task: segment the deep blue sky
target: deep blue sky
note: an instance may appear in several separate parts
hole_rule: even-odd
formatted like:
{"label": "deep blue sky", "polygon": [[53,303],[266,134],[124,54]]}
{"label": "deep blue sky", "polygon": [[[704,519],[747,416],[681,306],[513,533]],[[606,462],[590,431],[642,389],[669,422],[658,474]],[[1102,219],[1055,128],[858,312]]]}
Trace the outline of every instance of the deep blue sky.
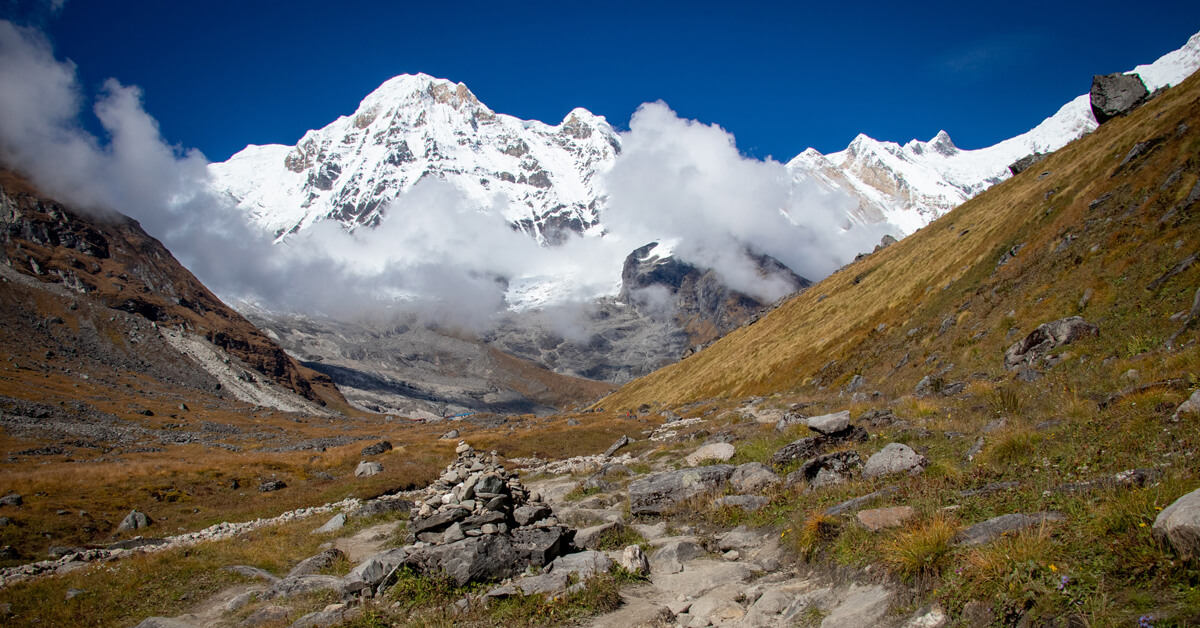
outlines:
{"label": "deep blue sky", "polygon": [[210,160],[223,160],[249,143],[294,143],[305,132],[353,111],[361,98],[394,74],[421,72],[463,82],[494,111],[557,124],[572,107],[586,107],[623,129],[639,103],[662,99],[683,116],[728,128],[745,154],[787,160],[810,145],[825,153],[842,149],[859,131],[883,140],[928,139],[943,127],[962,148],[980,148],[1027,130],[1076,95],[1087,92],[1092,74],[1128,70],[1183,45],[1200,27],[1200,1],[1156,2],[840,2],[627,2],[621,0],[574,4],[559,1],[389,2],[295,0],[275,3],[257,1],[69,0],[57,15],[31,8],[50,0],[0,0],[3,16],[42,26],[60,57],[76,62],[84,89],[92,95],[107,76],[144,88],[146,109],[159,120],[167,141],[201,149]]}

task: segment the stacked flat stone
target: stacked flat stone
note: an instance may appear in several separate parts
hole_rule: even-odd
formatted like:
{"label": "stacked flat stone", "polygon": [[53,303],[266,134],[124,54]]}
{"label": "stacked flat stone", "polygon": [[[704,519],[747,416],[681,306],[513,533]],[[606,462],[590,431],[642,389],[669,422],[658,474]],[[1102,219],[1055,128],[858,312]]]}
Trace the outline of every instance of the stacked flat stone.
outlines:
{"label": "stacked flat stone", "polygon": [[416,502],[409,530],[417,547],[450,543],[468,537],[508,533],[520,527],[548,528],[560,527],[548,505],[526,488],[515,473],[511,474],[501,465],[498,453],[482,454],[461,440],[456,450],[457,458],[426,491],[425,498]]}

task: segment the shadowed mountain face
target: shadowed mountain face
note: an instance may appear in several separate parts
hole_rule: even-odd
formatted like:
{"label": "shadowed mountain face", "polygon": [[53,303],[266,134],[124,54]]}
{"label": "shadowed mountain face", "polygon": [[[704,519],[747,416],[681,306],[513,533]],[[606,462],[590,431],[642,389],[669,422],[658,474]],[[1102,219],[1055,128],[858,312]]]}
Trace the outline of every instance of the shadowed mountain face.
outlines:
{"label": "shadowed mountain face", "polygon": [[135,221],[116,213],[81,212],[43,197],[23,179],[8,171],[0,171],[0,223],[6,278],[0,289],[5,302],[5,343],[12,356],[40,353],[45,360],[59,355],[103,365],[118,374],[134,374],[214,394],[226,394],[267,405],[297,409],[327,406],[344,407],[345,401],[328,377],[300,365],[252,324],[213,295],[156,240],[147,235]]}

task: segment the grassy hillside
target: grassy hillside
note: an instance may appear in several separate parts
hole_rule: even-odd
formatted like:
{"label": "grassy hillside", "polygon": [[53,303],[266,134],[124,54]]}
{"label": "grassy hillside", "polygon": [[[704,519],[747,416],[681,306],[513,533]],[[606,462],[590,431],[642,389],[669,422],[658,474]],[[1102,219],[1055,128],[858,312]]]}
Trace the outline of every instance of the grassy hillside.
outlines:
{"label": "grassy hillside", "polygon": [[[1079,313],[1100,326],[1103,342],[1091,353],[1093,358],[1124,357],[1157,348],[1180,327],[1168,317],[1190,307],[1200,274],[1194,266],[1149,291],[1144,287],[1200,248],[1196,203],[1185,204],[1200,175],[1200,79],[1193,77],[1125,118],[1115,120],[1054,154],[1021,175],[996,186],[895,245],[849,265],[754,324],[734,332],[702,352],[627,385],[601,403],[606,408],[635,408],[644,403],[674,406],[706,398],[763,395],[782,391],[807,392],[844,385],[855,373],[865,376],[869,387],[890,397],[906,393],[939,364],[955,364],[944,379],[1003,377],[1002,351],[1040,323]],[[1016,245],[1024,245],[1012,261],[997,269],[1001,256]],[[1125,159],[1139,143],[1152,143],[1143,154]],[[894,370],[906,355],[908,364]]]}

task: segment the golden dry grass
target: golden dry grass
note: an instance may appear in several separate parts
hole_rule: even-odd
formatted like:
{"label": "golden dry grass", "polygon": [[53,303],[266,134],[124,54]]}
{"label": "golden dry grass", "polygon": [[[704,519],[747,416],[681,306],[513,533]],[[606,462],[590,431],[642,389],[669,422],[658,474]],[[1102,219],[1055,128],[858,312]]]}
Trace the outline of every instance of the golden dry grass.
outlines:
{"label": "golden dry grass", "polygon": [[[750,326],[736,330],[704,351],[628,384],[600,403],[619,410],[647,403],[678,405],[705,398],[733,398],[806,388],[807,382],[839,387],[857,369],[871,382],[904,380],[909,388],[917,382],[920,360],[935,353],[961,365],[999,354],[1017,338],[1006,337],[1008,324],[1017,324],[1024,334],[1038,323],[1078,313],[1080,296],[1090,287],[1094,293],[1082,312],[1092,318],[1136,300],[1147,315],[1130,334],[1148,347],[1166,338],[1166,316],[1190,305],[1190,293],[1176,285],[1153,300],[1141,287],[1200,245],[1196,230],[1146,225],[1117,211],[1128,206],[1157,218],[1187,195],[1198,176],[1195,154],[1200,143],[1200,77],[1194,77],[1147,104],[1136,116],[1116,120],[1051,155],[1035,168],[994,187],[898,243],[843,268]],[[1135,143],[1153,137],[1168,138],[1135,169],[1117,165]],[[1027,247],[1003,268],[995,268],[1002,253],[1020,242]],[[1108,192],[1115,196],[1103,216],[1088,205]],[[1178,166],[1179,182],[1164,189],[1160,184]],[[886,377],[907,352],[910,366]],[[1176,137],[1176,126],[1185,120],[1191,130]],[[939,330],[948,317],[956,323],[943,335]],[[1195,272],[1180,277],[1195,288]],[[1066,241],[1069,255],[1053,253]],[[873,331],[880,324],[888,325],[883,333]]]}

